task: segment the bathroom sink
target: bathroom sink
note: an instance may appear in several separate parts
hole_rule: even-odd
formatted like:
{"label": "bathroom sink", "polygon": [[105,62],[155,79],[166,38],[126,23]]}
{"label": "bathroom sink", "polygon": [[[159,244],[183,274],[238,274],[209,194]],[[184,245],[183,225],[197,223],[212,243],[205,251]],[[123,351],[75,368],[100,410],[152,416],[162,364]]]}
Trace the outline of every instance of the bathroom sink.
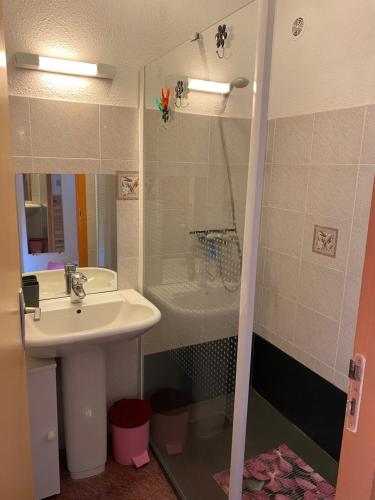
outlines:
{"label": "bathroom sink", "polygon": [[71,303],[69,297],[55,299],[44,301],[41,305],[41,321],[34,321],[32,315],[26,315],[26,348],[32,356],[47,358],[67,355],[76,350],[86,349],[90,346],[100,345],[111,342],[135,338],[143,333],[157,323],[160,319],[160,312],[155,306],[136,291],[132,289],[88,295],[81,303],[75,304]]}
{"label": "bathroom sink", "polygon": [[[36,322],[31,314],[26,315],[25,322],[26,349],[31,356],[42,358],[61,357],[62,389],[65,443],[68,468],[73,479],[80,479],[98,474],[104,471],[107,455],[107,410],[105,345],[112,342],[119,342],[135,339],[159,322],[161,314],[155,306],[135,290],[128,289],[88,295],[79,303],[70,303],[70,297],[52,299],[41,303],[41,320]],[[124,365],[119,378],[134,377],[134,373],[127,373],[132,368]]]}

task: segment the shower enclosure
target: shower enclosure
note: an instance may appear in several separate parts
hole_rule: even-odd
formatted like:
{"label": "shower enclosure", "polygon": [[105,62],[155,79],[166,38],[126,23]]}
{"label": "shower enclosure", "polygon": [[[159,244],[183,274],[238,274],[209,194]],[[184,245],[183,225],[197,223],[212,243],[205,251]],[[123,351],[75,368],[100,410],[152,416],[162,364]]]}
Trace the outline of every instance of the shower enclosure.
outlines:
{"label": "shower enclosure", "polygon": [[[144,292],[162,311],[162,322],[143,339],[144,367],[144,395],[151,400],[158,417],[152,427],[152,441],[154,449],[182,498],[220,498],[220,491],[211,476],[229,466],[233,419],[242,253],[251,121],[257,26],[257,2],[251,2],[247,6],[201,32],[196,40],[188,41],[146,66],[145,75],[144,149]],[[231,83],[230,93],[224,95],[185,89],[189,78]],[[170,120],[164,124],[154,101],[165,87],[171,88],[172,112]],[[220,23],[230,27],[223,60],[217,57],[215,44],[215,34]],[[183,98],[174,102],[174,90],[179,80],[185,83]]]}
{"label": "shower enclosure", "polygon": [[[235,393],[246,197],[252,196],[253,203],[248,208],[248,233],[257,236],[259,203],[255,195],[257,182],[262,184],[262,172],[256,173],[264,145],[265,103],[267,95],[262,96],[263,73],[266,87],[269,69],[267,36],[273,3],[253,1],[146,66],[144,76],[144,143],[143,154],[144,268],[143,293],[161,309],[162,321],[142,339],[144,362],[144,396],[151,400],[154,412],[151,431],[152,447],[182,499],[207,499],[224,497],[212,476],[232,465],[236,472],[231,483],[231,499],[240,498],[246,423],[247,394],[249,382],[252,313],[255,282],[242,288],[242,303],[245,310],[242,315],[242,357],[238,357],[242,374],[237,376],[237,408],[235,412]],[[196,91],[187,89],[189,78],[230,83],[229,93],[224,94]],[[170,116],[163,115],[154,102],[171,88]],[[224,23],[228,30],[223,53],[216,53],[215,34]],[[250,135],[253,130],[252,166],[254,171],[249,184],[251,191],[247,193]],[[256,246],[247,243],[246,258],[250,264],[256,262]],[[253,270],[245,261],[245,272],[252,274]],[[175,97],[175,88],[181,90],[182,81],[183,93]],[[258,101],[253,108],[253,97],[258,92]],[[257,40],[257,22],[262,24]],[[258,75],[258,90],[256,86],[256,60]],[[233,434],[234,417],[237,430]]]}

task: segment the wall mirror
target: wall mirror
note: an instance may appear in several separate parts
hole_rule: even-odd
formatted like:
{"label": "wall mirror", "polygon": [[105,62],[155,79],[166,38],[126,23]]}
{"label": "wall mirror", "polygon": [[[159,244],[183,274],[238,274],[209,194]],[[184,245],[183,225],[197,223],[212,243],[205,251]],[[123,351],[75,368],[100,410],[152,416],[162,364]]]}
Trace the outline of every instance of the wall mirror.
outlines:
{"label": "wall mirror", "polygon": [[65,295],[64,263],[74,262],[88,278],[86,293],[93,293],[117,289],[117,235],[116,212],[116,176],[108,174],[94,174],[26,173],[16,175],[17,207],[19,228],[22,275],[36,274],[39,284],[39,295],[41,300]]}

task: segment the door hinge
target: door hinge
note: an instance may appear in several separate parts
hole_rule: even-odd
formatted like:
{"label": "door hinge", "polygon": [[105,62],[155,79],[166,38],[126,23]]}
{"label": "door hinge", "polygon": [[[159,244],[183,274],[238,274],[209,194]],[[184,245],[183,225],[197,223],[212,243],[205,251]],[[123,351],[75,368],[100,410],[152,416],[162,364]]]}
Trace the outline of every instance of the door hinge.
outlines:
{"label": "door hinge", "polygon": [[353,433],[357,432],[359,419],[360,407],[364,377],[366,358],[361,354],[357,353],[350,361],[348,374],[350,381],[347,404],[346,417],[346,429]]}
{"label": "door hinge", "polygon": [[349,401],[348,402],[349,408],[349,412],[351,416],[355,416],[356,404],[356,399],[354,398]]}
{"label": "door hinge", "polygon": [[348,377],[353,380],[358,380],[359,378],[359,374],[360,370],[358,364],[352,359],[350,359]]}

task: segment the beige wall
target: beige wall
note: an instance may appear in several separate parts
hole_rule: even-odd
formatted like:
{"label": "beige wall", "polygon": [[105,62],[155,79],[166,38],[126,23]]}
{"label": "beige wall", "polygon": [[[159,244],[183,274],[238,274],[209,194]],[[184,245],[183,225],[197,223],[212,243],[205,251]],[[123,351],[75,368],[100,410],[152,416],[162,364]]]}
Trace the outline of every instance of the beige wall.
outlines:
{"label": "beige wall", "polygon": [[[255,331],[342,389],[346,389],[348,365],[353,346],[373,179],[375,171],[375,150],[372,139],[375,129],[375,105],[270,120],[269,125],[262,217],[261,238],[259,254]],[[339,232],[336,259],[312,253],[313,228],[315,224],[336,228]]]}
{"label": "beige wall", "polygon": [[[97,173],[114,174],[118,170],[138,170],[138,111],[134,108],[11,96],[10,103],[12,130],[14,168],[16,173],[32,172],[41,173]],[[117,201],[118,263],[118,286],[137,288],[138,240],[138,201]],[[135,395],[138,390],[138,372],[136,368],[138,357],[138,341],[130,341],[114,348],[108,348],[108,398]],[[124,367],[134,367],[131,371]]]}

